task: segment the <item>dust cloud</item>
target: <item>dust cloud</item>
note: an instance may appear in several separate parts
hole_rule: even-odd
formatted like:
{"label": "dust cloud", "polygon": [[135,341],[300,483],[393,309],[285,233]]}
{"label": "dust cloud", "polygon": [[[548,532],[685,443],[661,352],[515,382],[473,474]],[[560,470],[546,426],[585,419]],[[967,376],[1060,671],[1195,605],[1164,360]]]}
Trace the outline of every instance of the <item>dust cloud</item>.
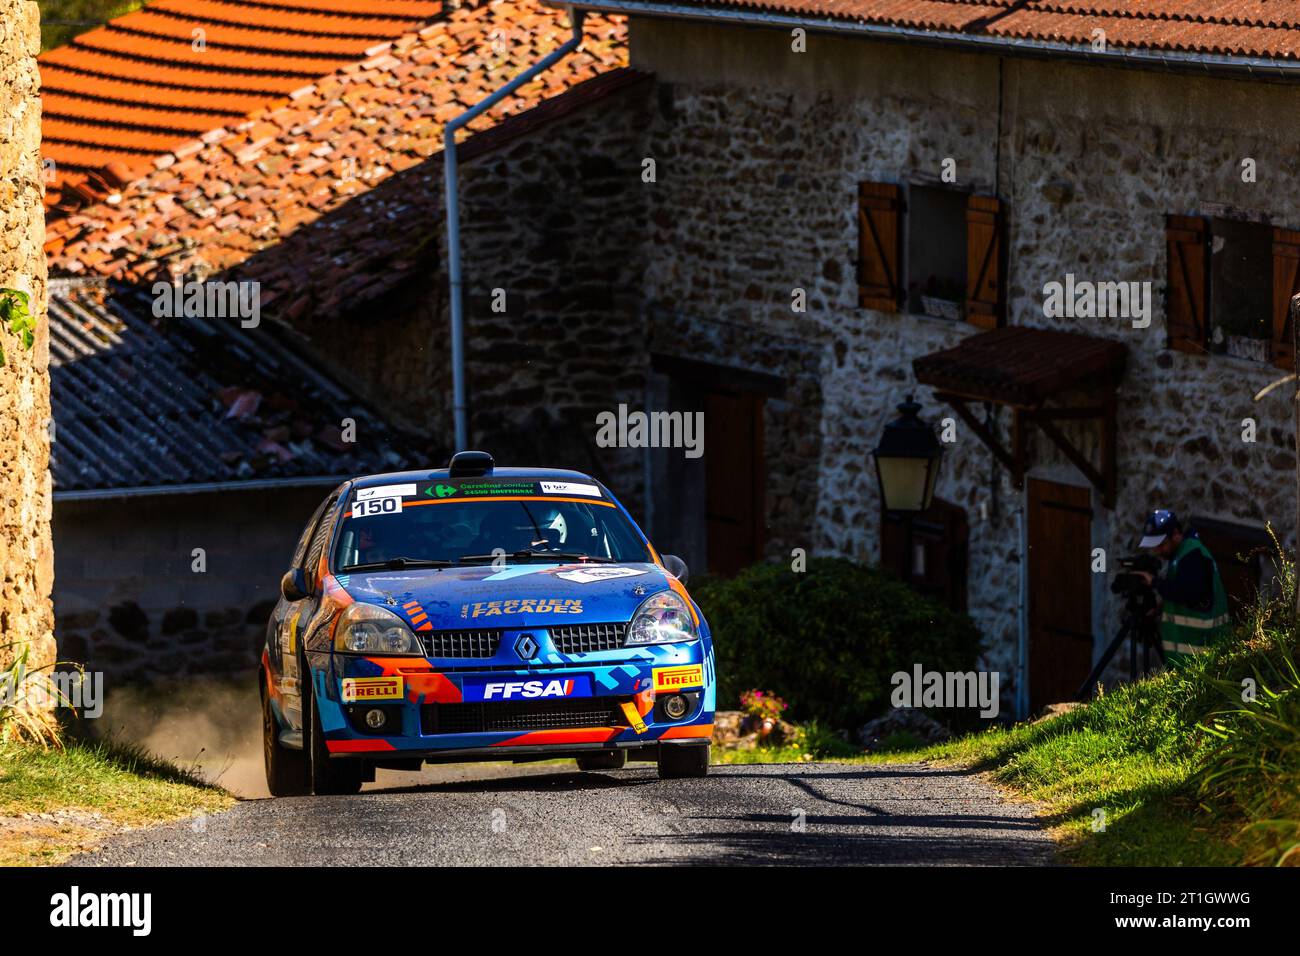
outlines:
{"label": "dust cloud", "polygon": [[154,755],[245,798],[269,797],[265,782],[261,746],[261,716],[260,701],[255,675],[245,682],[185,679],[163,688],[121,688],[108,694],[101,719],[93,722],[95,734],[138,745]]}

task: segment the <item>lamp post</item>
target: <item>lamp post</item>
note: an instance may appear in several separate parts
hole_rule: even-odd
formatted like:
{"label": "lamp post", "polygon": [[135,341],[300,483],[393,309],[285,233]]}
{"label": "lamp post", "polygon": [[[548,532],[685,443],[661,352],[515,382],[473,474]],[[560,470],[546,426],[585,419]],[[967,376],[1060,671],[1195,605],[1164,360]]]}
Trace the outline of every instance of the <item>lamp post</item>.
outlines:
{"label": "lamp post", "polygon": [[919,419],[918,414],[921,407],[910,395],[897,408],[901,415],[885,426],[880,442],[873,453],[884,511],[900,516],[904,525],[904,549],[902,575],[905,580],[912,579],[912,521],[915,514],[927,510],[932,502],[943,450],[932,427]]}

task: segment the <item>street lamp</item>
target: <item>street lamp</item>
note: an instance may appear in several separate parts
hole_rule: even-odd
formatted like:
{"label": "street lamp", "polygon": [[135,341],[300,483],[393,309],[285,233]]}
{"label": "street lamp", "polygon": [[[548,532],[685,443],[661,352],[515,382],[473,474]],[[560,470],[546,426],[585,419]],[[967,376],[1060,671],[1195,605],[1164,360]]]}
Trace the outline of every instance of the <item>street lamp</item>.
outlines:
{"label": "street lamp", "polygon": [[873,453],[885,511],[911,514],[929,509],[932,501],[942,454],[942,448],[931,427],[916,417],[921,407],[909,394],[904,403],[897,406],[900,417],[886,425],[879,444]]}

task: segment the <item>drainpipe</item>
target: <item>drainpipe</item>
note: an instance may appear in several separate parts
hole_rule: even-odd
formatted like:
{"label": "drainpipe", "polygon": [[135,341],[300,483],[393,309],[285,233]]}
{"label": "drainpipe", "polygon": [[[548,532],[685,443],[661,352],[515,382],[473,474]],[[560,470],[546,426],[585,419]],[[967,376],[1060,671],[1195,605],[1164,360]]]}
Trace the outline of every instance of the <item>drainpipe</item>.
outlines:
{"label": "drainpipe", "polygon": [[1017,620],[1018,641],[1016,673],[1015,716],[1017,720],[1025,720],[1029,714],[1028,631],[1028,538],[1025,500],[1027,491],[1021,495],[1020,508],[1016,515],[1016,527],[1019,550]]}
{"label": "drainpipe", "polygon": [[571,38],[539,62],[518,75],[479,103],[447,123],[444,132],[444,169],[445,173],[448,262],[451,297],[451,318],[453,405],[456,451],[468,448],[467,407],[465,389],[463,294],[457,176],[456,132],[508,96],[581,46],[583,12],[569,8],[572,30]]}

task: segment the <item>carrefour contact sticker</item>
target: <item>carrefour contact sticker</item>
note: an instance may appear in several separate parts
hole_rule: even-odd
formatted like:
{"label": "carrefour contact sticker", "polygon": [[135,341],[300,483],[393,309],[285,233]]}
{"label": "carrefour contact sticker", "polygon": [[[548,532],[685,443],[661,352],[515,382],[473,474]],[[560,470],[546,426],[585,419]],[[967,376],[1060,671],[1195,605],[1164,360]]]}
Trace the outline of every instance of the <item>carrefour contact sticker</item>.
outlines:
{"label": "carrefour contact sticker", "polygon": [[437,499],[553,495],[561,495],[602,498],[601,489],[594,484],[578,482],[528,481],[498,481],[477,479],[472,481],[447,480],[432,482],[423,489],[422,495],[427,498]]}

